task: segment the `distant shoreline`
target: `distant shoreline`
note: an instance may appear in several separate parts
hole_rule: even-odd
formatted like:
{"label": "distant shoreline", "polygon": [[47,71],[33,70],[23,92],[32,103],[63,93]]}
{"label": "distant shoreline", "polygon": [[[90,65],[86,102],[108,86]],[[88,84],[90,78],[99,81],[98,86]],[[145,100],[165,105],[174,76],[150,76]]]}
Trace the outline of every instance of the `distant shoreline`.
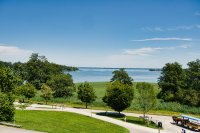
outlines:
{"label": "distant shoreline", "polygon": [[[76,68],[87,69],[119,69],[124,67],[78,67]],[[126,69],[136,69],[149,70],[161,70],[161,68],[123,68]]]}

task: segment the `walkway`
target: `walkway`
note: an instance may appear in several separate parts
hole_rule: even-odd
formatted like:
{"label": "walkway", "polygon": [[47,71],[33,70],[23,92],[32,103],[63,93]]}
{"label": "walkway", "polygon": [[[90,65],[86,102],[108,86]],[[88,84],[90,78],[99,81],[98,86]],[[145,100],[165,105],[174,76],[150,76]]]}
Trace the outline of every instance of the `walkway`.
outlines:
{"label": "walkway", "polygon": [[42,133],[40,132],[32,131],[19,128],[16,128],[4,126],[0,125],[0,133]]}

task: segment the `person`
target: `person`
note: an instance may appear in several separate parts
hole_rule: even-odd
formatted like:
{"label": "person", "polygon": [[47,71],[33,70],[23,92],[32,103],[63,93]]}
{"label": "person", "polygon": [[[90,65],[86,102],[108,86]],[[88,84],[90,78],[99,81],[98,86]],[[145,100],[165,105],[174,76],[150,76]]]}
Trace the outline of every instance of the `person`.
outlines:
{"label": "person", "polygon": [[182,129],[181,133],[186,133],[186,130],[184,129]]}

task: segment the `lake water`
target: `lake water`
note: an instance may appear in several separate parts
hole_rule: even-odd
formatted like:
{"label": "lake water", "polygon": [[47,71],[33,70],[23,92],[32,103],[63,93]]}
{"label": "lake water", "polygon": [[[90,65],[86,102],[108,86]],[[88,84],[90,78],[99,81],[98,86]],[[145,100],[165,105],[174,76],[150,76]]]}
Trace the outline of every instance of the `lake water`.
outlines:
{"label": "lake water", "polygon": [[[70,72],[70,73],[73,77],[73,79],[75,83],[80,82],[86,82],[84,81],[93,82],[97,82],[110,81],[113,75],[112,72],[118,69],[110,68],[79,68],[79,70],[74,72]],[[156,83],[157,82],[160,75],[160,71],[149,71],[149,69],[143,68],[127,68],[129,69],[125,69],[128,73],[134,80],[134,81],[139,82],[152,82]]]}

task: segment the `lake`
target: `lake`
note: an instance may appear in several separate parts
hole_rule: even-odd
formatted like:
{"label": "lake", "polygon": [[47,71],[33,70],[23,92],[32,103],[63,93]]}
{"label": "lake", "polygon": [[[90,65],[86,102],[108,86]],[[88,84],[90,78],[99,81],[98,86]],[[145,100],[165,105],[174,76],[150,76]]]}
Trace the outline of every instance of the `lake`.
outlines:
{"label": "lake", "polygon": [[[115,70],[119,70],[116,68],[79,68],[79,70],[74,72],[70,72],[70,73],[73,77],[73,79],[75,83],[80,82],[88,81],[89,82],[101,82],[110,81],[113,75],[112,72]],[[128,73],[134,80],[134,81],[139,82],[151,82],[155,83],[157,82],[160,75],[161,71],[149,71],[149,69],[147,68],[129,68],[125,69]]]}

